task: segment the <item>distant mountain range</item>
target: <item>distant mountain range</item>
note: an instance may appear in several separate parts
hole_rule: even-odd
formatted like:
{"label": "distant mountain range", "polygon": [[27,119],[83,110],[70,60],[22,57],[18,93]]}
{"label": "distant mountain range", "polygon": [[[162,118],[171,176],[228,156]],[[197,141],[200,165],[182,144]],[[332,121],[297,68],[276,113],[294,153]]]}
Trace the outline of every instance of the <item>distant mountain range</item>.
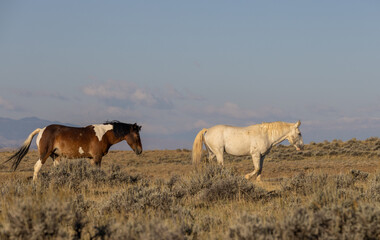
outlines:
{"label": "distant mountain range", "polygon": [[[32,131],[33,131],[37,128],[42,128],[48,125],[53,124],[64,124],[59,122],[54,122],[37,118],[38,117],[32,117],[24,118],[17,120],[12,119],[8,118],[0,118],[0,149],[6,149],[10,148],[12,149],[20,147],[21,145]],[[33,140],[32,148],[36,148],[35,140]],[[69,125],[73,126],[74,125],[68,124],[63,125]]]}

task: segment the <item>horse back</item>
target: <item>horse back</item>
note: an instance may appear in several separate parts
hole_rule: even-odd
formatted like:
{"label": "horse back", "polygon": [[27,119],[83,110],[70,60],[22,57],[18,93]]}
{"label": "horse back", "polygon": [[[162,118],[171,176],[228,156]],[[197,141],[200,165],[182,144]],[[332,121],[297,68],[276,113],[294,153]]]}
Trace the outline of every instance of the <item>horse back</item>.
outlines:
{"label": "horse back", "polygon": [[39,144],[40,152],[47,151],[51,151],[56,148],[58,154],[59,153],[65,155],[68,157],[78,157],[77,153],[83,151],[78,149],[83,149],[84,152],[88,152],[92,146],[99,144],[96,137],[92,126],[82,127],[72,127],[55,124],[46,127],[43,132]]}
{"label": "horse back", "polygon": [[234,155],[249,155],[253,147],[261,144],[260,141],[261,133],[257,127],[253,125],[248,127],[238,127],[227,125],[216,125],[215,127],[209,128],[205,136],[205,140],[207,145],[211,145],[215,148],[223,148],[228,153]]}
{"label": "horse back", "polygon": [[65,140],[73,140],[83,138],[90,138],[95,137],[93,128],[91,126],[83,127],[71,127],[62,125],[54,124],[46,127],[43,134],[43,137],[48,137],[48,136]]}

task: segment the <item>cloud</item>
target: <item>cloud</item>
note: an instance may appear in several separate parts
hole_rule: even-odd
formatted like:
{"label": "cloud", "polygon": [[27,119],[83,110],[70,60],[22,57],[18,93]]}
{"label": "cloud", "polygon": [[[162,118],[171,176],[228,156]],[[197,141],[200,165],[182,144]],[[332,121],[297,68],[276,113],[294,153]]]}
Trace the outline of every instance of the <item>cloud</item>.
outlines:
{"label": "cloud", "polygon": [[197,120],[193,125],[193,127],[197,129],[200,128],[205,128],[211,126],[211,124],[203,120]]}
{"label": "cloud", "polygon": [[69,98],[57,92],[36,91],[25,90],[19,90],[15,91],[15,93],[20,96],[27,97],[43,97],[65,101],[69,100]]}
{"label": "cloud", "polygon": [[112,98],[124,100],[128,98],[128,94],[136,90],[137,86],[133,83],[117,82],[113,81],[109,81],[104,84],[91,85],[89,86],[84,87],[83,91],[86,95],[90,96],[94,96],[100,98]]}
{"label": "cloud", "polygon": [[165,85],[165,87],[152,89],[146,87],[142,87],[133,82],[129,82],[109,80],[103,83],[94,84],[83,87],[83,92],[85,95],[94,97],[103,101],[110,106],[116,106],[122,108],[134,107],[139,106],[157,109],[175,109],[174,103],[180,101],[201,101],[205,99],[201,96],[197,95],[188,90],[180,91],[169,84]]}
{"label": "cloud", "polygon": [[253,120],[264,121],[262,120],[268,121],[284,116],[286,116],[286,114],[283,110],[272,107],[263,107],[259,109],[248,109],[240,107],[238,104],[231,102],[226,102],[221,106],[209,105],[203,108],[203,115],[211,116],[215,116],[223,117],[231,119],[246,120],[252,121]]}
{"label": "cloud", "polygon": [[247,116],[256,117],[255,113],[251,111],[243,110],[236,104],[231,102],[225,102],[222,106],[218,106],[210,105],[205,107],[204,112],[208,114],[218,115],[230,117],[235,118],[246,118]]}
{"label": "cloud", "polygon": [[307,106],[306,104],[303,110],[303,111],[308,112],[311,114],[313,114],[319,118],[324,117],[332,117],[341,116],[342,113],[341,110],[333,106],[328,105],[324,104],[308,104]]}
{"label": "cloud", "polygon": [[[328,121],[325,127],[325,128],[332,129],[348,129],[346,130],[352,129],[350,130],[356,129],[360,129],[379,128],[380,126],[380,118],[378,117],[352,117],[344,116],[346,117],[342,117],[334,119]],[[320,123],[320,127],[322,127],[321,125]]]}
{"label": "cloud", "polygon": [[169,84],[166,84],[163,93],[161,94],[165,96],[168,98],[177,100],[181,100],[188,101],[186,100],[195,101],[204,101],[205,99],[205,98],[199,95],[194,93],[187,89],[184,89],[182,92],[178,90],[173,86]]}
{"label": "cloud", "polygon": [[14,105],[0,96],[0,107],[1,107],[7,110],[14,110],[17,108]]}
{"label": "cloud", "polygon": [[172,134],[174,133],[172,129],[170,129],[166,126],[161,125],[163,124],[157,123],[144,123],[143,126],[143,131],[144,131],[150,134],[157,135],[167,135]]}
{"label": "cloud", "polygon": [[108,106],[105,111],[108,115],[118,117],[128,116],[129,118],[138,119],[142,119],[144,116],[140,111],[131,109],[122,108],[115,106]]}
{"label": "cloud", "polygon": [[88,96],[92,96],[104,100],[109,105],[115,105],[120,107],[133,106],[142,106],[151,108],[168,109],[173,108],[173,104],[171,100],[168,96],[162,95],[158,95],[148,88],[143,88],[132,82],[120,82],[110,80],[104,83],[85,86],[83,89],[84,94]]}

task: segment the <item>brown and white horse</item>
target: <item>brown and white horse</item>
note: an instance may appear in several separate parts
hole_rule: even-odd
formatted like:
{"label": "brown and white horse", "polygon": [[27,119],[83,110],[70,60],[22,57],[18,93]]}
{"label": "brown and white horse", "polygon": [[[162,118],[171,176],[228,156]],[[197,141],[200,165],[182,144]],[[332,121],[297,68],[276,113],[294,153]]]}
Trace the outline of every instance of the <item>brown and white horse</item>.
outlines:
{"label": "brown and white horse", "polygon": [[60,157],[69,158],[88,158],[92,159],[91,163],[100,167],[102,158],[107,154],[110,147],[119,142],[125,140],[137,155],[142,154],[142,146],[139,133],[142,127],[135,124],[129,124],[116,121],[113,121],[102,124],[96,124],[81,128],[75,127],[71,127],[60,125],[50,125],[42,129],[38,128],[29,135],[20,149],[5,162],[13,160],[12,167],[15,171],[23,158],[27,153],[30,147],[33,137],[38,134],[36,141],[39,154],[39,158],[34,167],[33,181],[37,179],[38,172],[49,156],[53,159],[55,166],[59,163]]}

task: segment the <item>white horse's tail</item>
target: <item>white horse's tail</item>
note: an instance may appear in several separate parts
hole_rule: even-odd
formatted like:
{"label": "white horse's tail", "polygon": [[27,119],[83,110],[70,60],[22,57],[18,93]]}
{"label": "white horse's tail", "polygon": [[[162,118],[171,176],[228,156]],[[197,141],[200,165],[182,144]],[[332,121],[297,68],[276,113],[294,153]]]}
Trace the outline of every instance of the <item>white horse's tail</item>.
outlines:
{"label": "white horse's tail", "polygon": [[12,168],[14,172],[15,171],[20,163],[22,159],[27,153],[30,147],[33,137],[41,131],[41,130],[42,129],[38,128],[32,132],[24,142],[23,144],[18,151],[7,160],[4,163],[14,160],[12,164]]}
{"label": "white horse's tail", "polygon": [[192,160],[193,164],[199,164],[202,156],[202,148],[204,140],[204,136],[205,132],[207,132],[208,129],[204,128],[197,134],[194,140],[192,152]]}

